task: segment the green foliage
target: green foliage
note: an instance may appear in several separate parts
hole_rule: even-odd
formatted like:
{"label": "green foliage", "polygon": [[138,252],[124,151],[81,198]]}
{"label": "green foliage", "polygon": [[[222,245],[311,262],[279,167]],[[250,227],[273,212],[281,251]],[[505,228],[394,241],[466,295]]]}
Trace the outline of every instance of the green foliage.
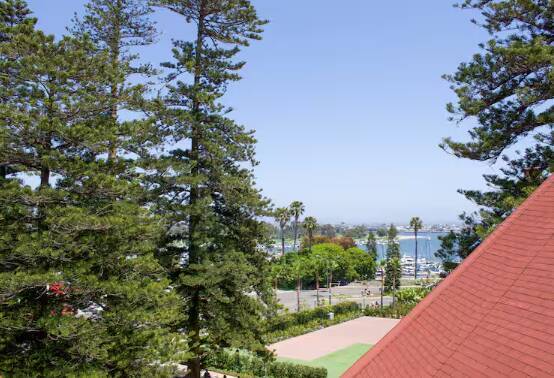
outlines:
{"label": "green foliage", "polygon": [[373,280],[375,277],[376,267],[376,263],[372,256],[366,252],[357,247],[355,248],[351,248],[346,251],[346,255],[349,261],[349,265],[353,266],[355,271],[355,278],[362,280]]}
{"label": "green foliage", "polygon": [[457,156],[477,160],[497,159],[505,149],[531,133],[537,133],[544,127],[552,129],[554,108],[550,105],[542,106],[552,99],[552,62],[554,58],[554,48],[551,43],[554,20],[551,2],[541,0],[493,0],[487,1],[467,0],[462,2],[461,7],[479,11],[483,17],[482,26],[492,35],[492,39],[482,46],[483,52],[474,56],[471,62],[461,64],[454,75],[446,76],[458,97],[458,104],[449,104],[448,110],[453,114],[453,118],[460,121],[472,117],[476,118],[479,124],[470,130],[471,141],[466,143],[456,142],[448,138],[444,142],[443,147]]}
{"label": "green foliage", "polygon": [[299,279],[310,284],[325,277],[326,279],[353,281],[359,279],[367,280],[375,278],[376,264],[372,258],[364,251],[358,248],[350,248],[346,251],[337,244],[329,243],[314,245],[311,252],[307,252],[303,254],[290,253],[282,258],[273,261],[271,277],[274,283],[279,283],[282,288],[298,287]]}
{"label": "green foliage", "polygon": [[152,154],[148,161],[148,177],[152,209],[164,219],[165,235],[159,246],[159,256],[172,280],[173,285],[187,305],[186,317],[181,326],[188,331],[193,358],[186,361],[194,377],[198,377],[208,351],[223,347],[234,347],[262,351],[265,347],[262,319],[273,309],[273,295],[268,282],[269,267],[266,254],[258,247],[265,243],[266,228],[260,219],[269,214],[267,201],[255,187],[252,169],[257,163],[255,159],[255,140],[253,133],[229,117],[230,109],[220,102],[230,84],[240,80],[239,70],[246,64],[235,59],[241,47],[261,38],[263,21],[258,18],[255,8],[246,0],[216,1],[159,0],[151,2],[178,15],[183,24],[187,24],[194,29],[194,40],[174,40],[173,61],[162,64],[167,72],[167,92],[160,100],[163,106],[159,109],[158,147],[164,147],[162,155]]}
{"label": "green foliage", "polygon": [[343,236],[359,239],[365,237],[367,233],[367,227],[362,225],[358,225],[352,227],[345,230]]}
{"label": "green foliage", "polygon": [[291,215],[293,219],[294,241],[293,248],[296,252],[297,245],[298,233],[299,217],[304,213],[305,209],[305,207],[303,203],[299,201],[293,201],[289,207],[290,215]]}
{"label": "green foliage", "polygon": [[307,244],[309,250],[311,251],[313,244],[313,234],[315,230],[316,230],[318,226],[317,221],[315,217],[307,217],[304,219],[303,226],[304,228],[307,232],[308,243]]}
{"label": "green foliage", "polygon": [[396,300],[394,305],[386,306],[382,308],[369,306],[365,308],[363,312],[365,316],[369,316],[389,318],[401,318],[407,315],[425,296],[431,292],[432,288],[428,287],[422,287],[418,288],[408,288],[397,291],[395,295]]}
{"label": "green foliage", "polygon": [[281,251],[282,255],[286,254],[285,253],[285,229],[291,217],[291,213],[289,208],[277,208],[274,213],[275,220],[278,222],[280,231],[281,245],[282,250]]}
{"label": "green foliage", "polygon": [[324,368],[312,367],[285,362],[272,361],[243,352],[234,352],[227,350],[223,350],[211,356],[208,361],[208,365],[217,371],[224,371],[229,374],[244,376],[245,374],[257,377],[280,378],[323,378],[327,377],[327,370]]}
{"label": "green foliage", "polygon": [[451,232],[447,235],[441,237],[441,248],[434,254],[445,262],[455,262],[468,256],[495,228],[499,224],[511,214],[517,206],[523,202],[548,176],[554,167],[554,133],[547,137],[537,137],[537,145],[531,148],[527,148],[522,154],[517,154],[517,158],[510,160],[507,156],[503,157],[506,166],[500,169],[501,174],[485,175],[485,180],[490,190],[486,191],[466,190],[459,190],[463,195],[480,208],[476,214],[461,214],[460,218],[464,224],[462,230],[458,232]]}
{"label": "green foliage", "polygon": [[409,288],[398,290],[395,294],[396,299],[398,304],[416,304],[420,302],[432,289],[424,287],[420,287],[418,288]]}
{"label": "green foliage", "polygon": [[370,231],[367,237],[367,241],[366,245],[368,253],[375,263],[377,262],[378,255],[377,246],[377,240],[375,234],[371,231]]}
{"label": "green foliage", "polygon": [[381,227],[377,229],[376,234],[377,236],[382,238],[387,236],[387,234],[388,232],[386,227]]}
{"label": "green foliage", "polygon": [[[170,331],[182,320],[182,303],[154,256],[156,242],[160,232],[158,219],[152,218],[139,202],[143,192],[134,162],[127,160],[106,162],[110,141],[115,139],[115,131],[104,113],[112,101],[104,90],[115,70],[108,57],[87,37],[65,37],[57,40],[34,29],[35,21],[27,19],[19,1],[0,1],[2,19],[0,49],[1,71],[11,75],[1,75],[0,127],[2,138],[0,165],[7,168],[0,177],[0,372],[8,376],[172,376],[172,364],[186,357],[186,337]],[[130,148],[137,151],[145,146],[126,130],[118,130]],[[40,176],[38,187],[26,186],[21,178]]]}
{"label": "green foliage", "polygon": [[[501,174],[484,175],[489,191],[463,190],[458,191],[480,208],[476,214],[463,214],[459,217],[464,223],[463,231],[443,237],[443,245],[438,255],[443,261],[450,262],[465,258],[554,170],[554,161],[552,149],[554,138],[553,73],[554,48],[551,41],[554,30],[554,13],[551,1],[533,0],[464,0],[459,4],[459,8],[475,10],[481,14],[482,20],[478,23],[491,34],[491,39],[481,46],[482,52],[474,55],[470,62],[462,63],[455,74],[446,76],[458,98],[457,103],[448,105],[448,109],[458,123],[468,119],[476,121],[468,133],[470,138],[469,142],[459,142],[446,137],[441,147],[458,157],[483,161],[490,160],[494,162],[501,157],[504,162]],[[533,135],[535,145],[525,149],[523,153],[507,154],[510,147],[523,141]]]}
{"label": "green foliage", "polygon": [[400,246],[397,239],[398,232],[395,226],[391,224],[388,230],[387,235],[387,251],[385,273],[385,289],[390,292],[393,288],[400,288],[401,271],[401,267],[399,262],[400,258]]}
{"label": "green foliage", "polygon": [[364,316],[400,319],[409,314],[411,310],[415,307],[415,304],[398,304],[394,306],[386,306],[381,309],[380,307],[366,307],[363,312]]}

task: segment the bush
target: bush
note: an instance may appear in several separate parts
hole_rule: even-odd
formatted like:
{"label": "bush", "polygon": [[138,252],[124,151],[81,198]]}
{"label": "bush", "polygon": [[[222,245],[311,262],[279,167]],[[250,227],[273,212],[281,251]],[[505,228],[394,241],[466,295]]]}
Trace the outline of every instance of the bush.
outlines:
{"label": "bush", "polygon": [[400,290],[396,292],[396,304],[393,306],[387,306],[382,308],[378,307],[367,307],[364,311],[364,316],[369,316],[391,318],[401,318],[405,316],[433,289],[424,287],[420,287],[418,288],[409,288]]}
{"label": "bush", "polygon": [[364,315],[373,317],[392,318],[399,319],[405,316],[414,308],[416,304],[397,304],[394,306],[386,306],[382,308],[378,307],[367,307],[364,311]]}
{"label": "bush", "polygon": [[327,378],[327,370],[324,368],[312,367],[284,362],[270,361],[246,352],[239,353],[226,350],[222,350],[209,357],[208,361],[208,365],[210,369],[226,373],[230,375],[235,375],[259,377],[280,378]]}
{"label": "bush", "polygon": [[[336,305],[319,307],[314,309],[293,313],[284,314],[268,320],[267,331],[267,339],[268,343],[273,343],[288,338],[297,336],[359,317],[364,315],[356,302],[344,302]],[[329,312],[333,312],[336,316],[331,320],[328,316]]]}
{"label": "bush", "polygon": [[360,310],[358,304],[355,302],[345,302],[335,305],[318,307],[314,309],[306,310],[294,313],[289,313],[272,318],[268,320],[268,331],[272,332],[289,328],[300,325],[307,324],[315,320],[327,320],[329,312],[333,312],[335,315],[339,315],[348,313],[359,312]]}
{"label": "bush", "polygon": [[416,304],[420,302],[431,290],[431,289],[424,287],[419,287],[417,288],[408,288],[397,291],[395,295],[396,299],[399,304]]}
{"label": "bush", "polygon": [[280,362],[275,362],[270,365],[268,372],[270,377],[281,378],[279,377],[288,378],[327,378],[327,369],[318,367],[311,367],[302,365],[298,365],[290,363]]}

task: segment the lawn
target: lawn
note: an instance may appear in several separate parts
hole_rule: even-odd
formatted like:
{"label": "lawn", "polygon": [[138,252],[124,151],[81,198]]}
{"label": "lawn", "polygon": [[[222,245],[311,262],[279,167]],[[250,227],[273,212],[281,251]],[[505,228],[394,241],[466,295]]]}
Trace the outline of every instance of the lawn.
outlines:
{"label": "lawn", "polygon": [[348,347],[329,354],[311,361],[298,360],[285,358],[277,358],[278,361],[283,361],[292,362],[304,365],[318,367],[325,367],[328,371],[328,378],[337,378],[356,362],[357,360],[371,348],[371,345],[363,344],[354,344]]}

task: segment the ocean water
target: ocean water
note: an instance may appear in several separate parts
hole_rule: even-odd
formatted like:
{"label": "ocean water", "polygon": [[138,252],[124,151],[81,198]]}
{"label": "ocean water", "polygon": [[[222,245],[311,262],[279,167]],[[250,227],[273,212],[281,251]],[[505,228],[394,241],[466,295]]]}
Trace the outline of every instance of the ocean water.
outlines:
{"label": "ocean water", "polygon": [[[418,233],[418,258],[424,257],[429,261],[440,261],[434,255],[436,251],[440,248],[441,243],[438,237],[441,236],[446,235],[446,233],[428,232]],[[399,240],[400,245],[401,255],[414,256],[415,254],[415,241],[413,233],[399,233],[400,241]],[[386,243],[378,243],[378,249],[379,259],[384,259],[386,255]],[[365,245],[359,246],[365,249]]]}

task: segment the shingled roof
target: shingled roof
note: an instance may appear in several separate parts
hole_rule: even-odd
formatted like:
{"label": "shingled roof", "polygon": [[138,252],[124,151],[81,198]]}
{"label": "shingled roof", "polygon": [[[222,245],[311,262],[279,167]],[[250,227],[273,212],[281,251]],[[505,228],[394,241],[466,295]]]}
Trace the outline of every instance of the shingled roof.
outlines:
{"label": "shingled roof", "polygon": [[472,377],[554,377],[554,176],[551,176],[453,272],[372,349],[344,374],[342,378],[381,377],[467,376]]}

